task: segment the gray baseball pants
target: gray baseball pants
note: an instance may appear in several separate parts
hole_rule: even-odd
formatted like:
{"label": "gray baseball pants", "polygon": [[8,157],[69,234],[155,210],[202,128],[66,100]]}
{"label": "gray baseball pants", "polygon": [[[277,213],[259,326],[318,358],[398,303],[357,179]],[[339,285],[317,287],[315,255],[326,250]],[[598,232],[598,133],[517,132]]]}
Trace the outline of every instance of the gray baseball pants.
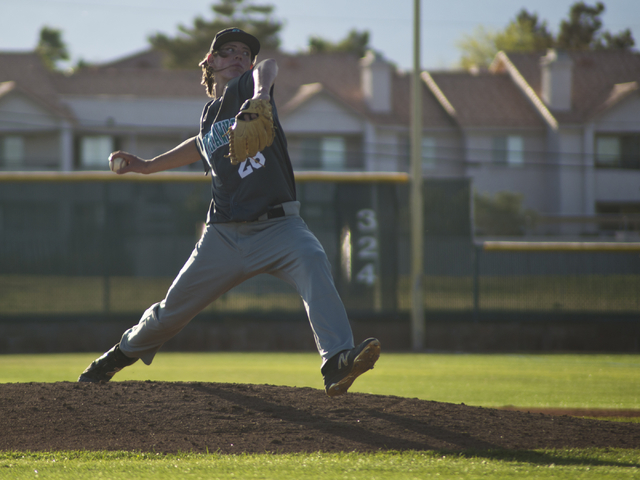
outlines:
{"label": "gray baseball pants", "polygon": [[197,314],[227,291],[258,274],[270,274],[291,284],[301,296],[305,306],[318,350],[323,360],[322,364],[339,352],[354,347],[352,331],[342,302],[335,287],[329,262],[321,245],[299,215],[299,202],[288,202],[283,205],[286,216],[246,223],[219,223],[207,225],[203,235],[162,301],[151,306],[143,315],[138,324],[125,332],[120,342],[120,348],[125,355],[141,359],[148,366],[162,345],[182,330]]}

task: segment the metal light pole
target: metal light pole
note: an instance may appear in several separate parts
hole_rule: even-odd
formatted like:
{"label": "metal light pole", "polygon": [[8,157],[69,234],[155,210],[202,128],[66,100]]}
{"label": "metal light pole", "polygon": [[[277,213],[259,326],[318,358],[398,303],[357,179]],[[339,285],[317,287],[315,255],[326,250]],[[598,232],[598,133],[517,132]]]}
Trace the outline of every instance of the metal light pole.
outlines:
{"label": "metal light pole", "polygon": [[420,0],[414,0],[414,30],[413,65],[411,107],[411,186],[410,199],[411,221],[411,280],[412,310],[411,314],[412,338],[412,347],[415,352],[424,349],[425,331],[425,318],[423,294],[424,287],[423,282],[424,274],[423,269],[424,259],[423,200],[422,189],[423,185],[422,168],[422,97],[420,73]]}

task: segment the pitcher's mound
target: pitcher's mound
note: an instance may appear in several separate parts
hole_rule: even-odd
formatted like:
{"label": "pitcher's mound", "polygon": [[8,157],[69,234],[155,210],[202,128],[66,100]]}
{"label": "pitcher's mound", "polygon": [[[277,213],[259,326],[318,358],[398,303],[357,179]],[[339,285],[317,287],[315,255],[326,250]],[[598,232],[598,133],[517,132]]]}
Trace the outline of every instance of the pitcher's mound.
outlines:
{"label": "pitcher's mound", "polygon": [[228,453],[373,451],[390,450],[461,450],[611,447],[620,448],[638,448],[640,444],[640,424],[602,421],[565,416],[491,409],[397,397],[349,393],[341,397],[328,398],[322,390],[265,385],[219,384],[214,383],[120,382],[115,381],[107,384],[54,383],[0,384],[0,450],[34,451],[75,450],[120,450],[171,453],[191,451]]}

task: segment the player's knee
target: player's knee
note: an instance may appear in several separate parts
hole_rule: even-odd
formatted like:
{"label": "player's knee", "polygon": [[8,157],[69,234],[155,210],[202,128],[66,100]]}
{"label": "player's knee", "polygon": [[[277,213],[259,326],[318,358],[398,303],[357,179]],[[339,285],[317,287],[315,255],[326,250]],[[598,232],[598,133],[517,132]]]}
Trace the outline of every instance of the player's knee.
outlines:
{"label": "player's knee", "polygon": [[321,249],[314,249],[306,251],[300,258],[300,261],[307,273],[310,275],[321,272],[330,272],[331,267],[325,252]]}

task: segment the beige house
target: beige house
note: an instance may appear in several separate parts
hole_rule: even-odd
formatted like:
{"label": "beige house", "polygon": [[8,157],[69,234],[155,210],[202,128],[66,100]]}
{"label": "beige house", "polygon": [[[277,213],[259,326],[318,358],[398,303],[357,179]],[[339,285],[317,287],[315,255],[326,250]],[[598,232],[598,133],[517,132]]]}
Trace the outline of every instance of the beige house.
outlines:
{"label": "beige house", "polygon": [[[427,177],[471,177],[475,191],[486,193],[505,191],[522,193],[525,206],[549,217],[590,217],[598,213],[640,212],[640,54],[626,52],[549,52],[537,54],[498,54],[488,71],[423,71],[423,172]],[[159,154],[197,132],[202,105],[207,101],[198,71],[169,71],[161,67],[161,55],[148,51],[114,62],[67,75],[47,72],[34,53],[0,53],[0,170],[79,170],[106,169],[106,156],[114,149],[127,149],[144,157]],[[387,60],[371,52],[361,59],[349,54],[292,55],[265,51],[260,57],[275,57],[281,68],[274,93],[296,171],[409,171],[410,74],[399,71]]]}
{"label": "beige house", "polygon": [[[589,215],[600,213],[640,212],[640,56],[636,53],[599,51],[570,53],[550,51],[545,55],[499,53],[491,66],[491,73],[498,76],[506,76],[524,95],[544,122],[545,136],[521,136],[524,172],[536,172],[535,163],[543,162],[538,177],[520,178],[521,191],[525,193],[528,203],[539,211],[569,215]],[[525,185],[530,182],[538,187],[534,192]],[[512,149],[507,148],[507,157],[513,155]]]}

